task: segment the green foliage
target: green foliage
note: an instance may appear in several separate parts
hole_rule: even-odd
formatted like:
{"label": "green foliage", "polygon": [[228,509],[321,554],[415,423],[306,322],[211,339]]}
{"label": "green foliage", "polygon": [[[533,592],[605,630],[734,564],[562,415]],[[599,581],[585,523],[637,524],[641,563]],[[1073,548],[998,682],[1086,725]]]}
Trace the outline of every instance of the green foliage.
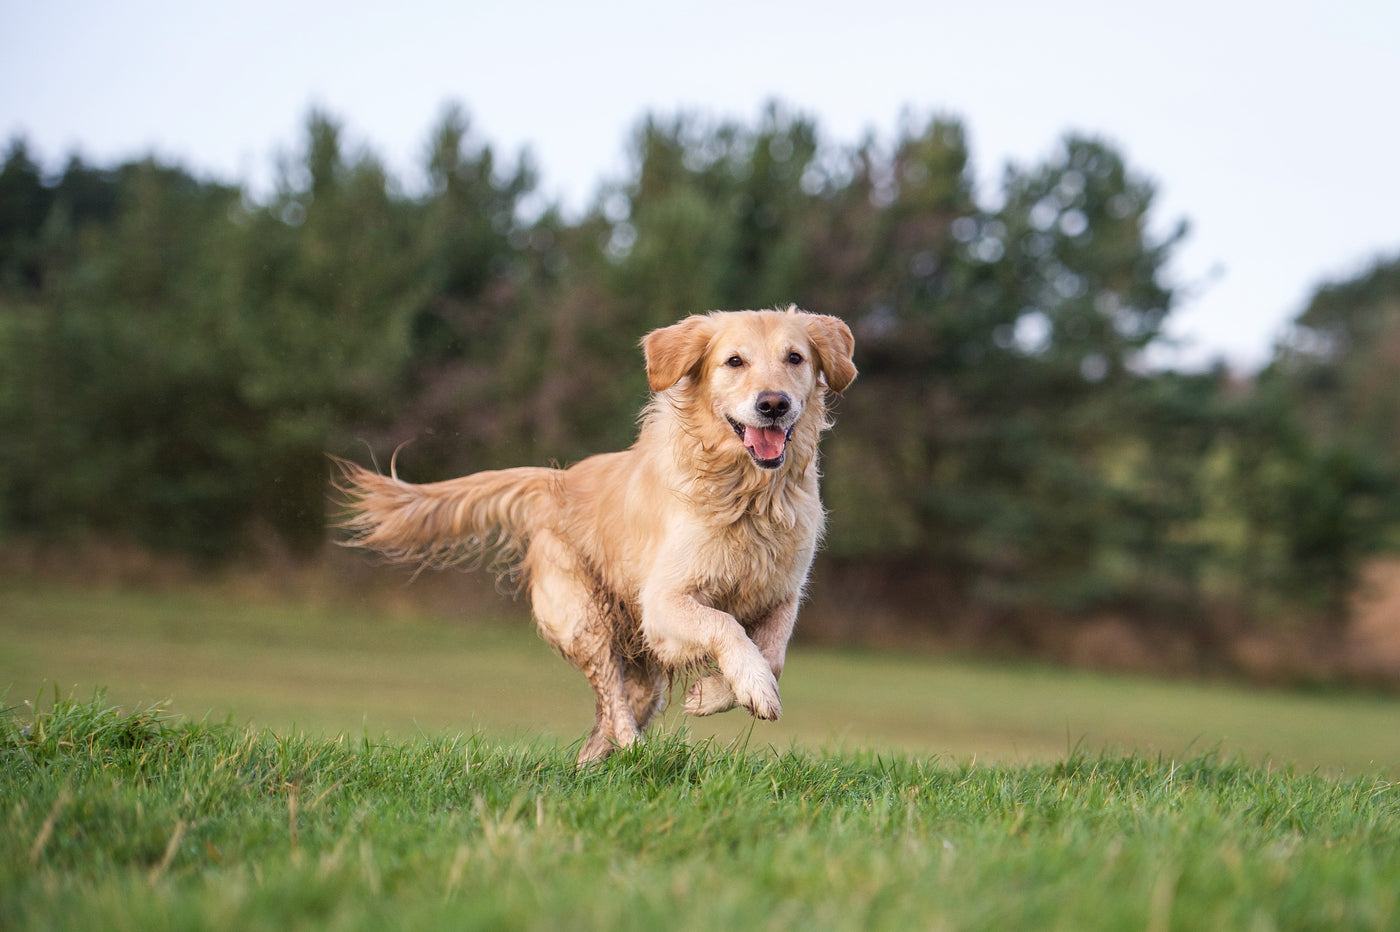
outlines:
{"label": "green foliage", "polygon": [[[876,218],[868,253],[883,257],[884,279],[872,296],[849,295],[845,301],[870,309],[856,321],[863,382],[841,408],[842,426],[830,443],[833,462],[861,461],[862,477],[875,473],[879,482],[833,487],[833,549],[882,537],[857,522],[913,512],[885,541],[896,553],[920,552],[951,571],[964,600],[1001,613],[1035,603],[1077,613],[1115,607],[1155,611],[1159,576],[1170,577],[1168,588],[1191,588],[1158,561],[1164,526],[1184,518],[1146,475],[1120,479],[1124,461],[1182,431],[1154,409],[1180,382],[1172,375],[1142,376],[1137,355],[1156,338],[1173,298],[1161,271],[1177,235],[1159,244],[1146,238],[1152,186],[1128,172],[1121,159],[1102,143],[1070,136],[1054,159],[1034,170],[1009,169],[999,211],[983,211],[974,204],[960,129],[934,121],[921,136],[907,136],[885,168],[862,156]],[[870,502],[872,485],[894,500]]]}
{"label": "green foliage", "polygon": [[1290,554],[1315,591],[1332,600],[1327,607],[1335,617],[1343,612],[1340,598],[1354,582],[1362,557],[1388,544],[1394,548],[1400,513],[1400,380],[1394,376],[1400,357],[1400,258],[1379,260],[1354,278],[1320,287],[1279,347],[1272,365],[1261,375],[1261,396],[1274,406],[1276,420],[1284,420],[1277,410],[1286,409],[1290,432],[1281,452],[1282,508]]}
{"label": "green foliage", "polygon": [[860,381],[836,411],[841,425],[827,441],[828,550],[841,560],[935,572],[954,615],[1009,622],[1048,611],[1081,617],[1110,612],[1201,628],[1228,617],[1337,617],[1362,562],[1396,527],[1400,395],[1391,376],[1399,331],[1394,262],[1320,291],[1256,390],[1220,371],[1193,375],[1153,371],[1143,362],[1178,299],[1165,270],[1186,227],[1159,236],[1154,186],[1105,141],[1071,134],[1040,164],[1007,167],[997,192],[976,191],[965,128],[956,118],[905,119],[890,143],[829,144],[811,118],[771,103],[751,125],[688,114],[643,119],[633,135],[631,168],[574,221],[534,198],[536,175],[526,155],[509,164],[475,134],[463,110],[447,107],[425,145],[426,190],[407,195],[369,151],[347,151],[339,122],[316,111],[266,202],[150,160],[104,171],[75,161],[47,182],[22,141],[11,143],[0,181],[0,534],[111,532],[216,560],[268,541],[295,553],[313,553],[324,539],[325,451],[352,455],[363,442],[381,461],[410,440],[405,476],[424,479],[521,463],[567,462],[629,444],[646,387],[635,342],[645,331],[701,309],[796,304],[845,317],[856,330]]}
{"label": "green foliage", "polygon": [[1400,385],[1394,375],[1400,356],[1400,256],[1378,260],[1352,279],[1329,283],[1318,289],[1281,345],[1276,360],[1267,375],[1287,386],[1288,399],[1304,411],[1310,430],[1333,442],[1360,447],[1395,464],[1400,457]]}
{"label": "green foliage", "polygon": [[[427,322],[443,300],[466,301],[468,319],[456,325],[478,337],[470,310],[488,287],[470,276],[495,275],[510,231],[492,232],[491,224],[529,184],[523,173],[500,184],[499,203],[487,203],[477,188],[492,186],[489,151],[473,165],[444,163],[459,116],[447,115],[436,161],[444,190],[429,206],[399,198],[373,156],[342,153],[338,124],[320,113],[311,114],[301,161],[286,169],[277,196],[265,205],[250,204],[237,190],[198,181],[180,170],[145,161],[97,178],[75,164],[51,192],[41,184],[30,193],[54,202],[42,227],[28,231],[49,257],[31,269],[24,248],[5,255],[5,280],[15,284],[3,317],[6,384],[0,395],[0,431],[23,440],[5,454],[4,521],[21,529],[116,531],[209,558],[237,553],[249,533],[268,529],[295,551],[315,550],[323,539],[326,449],[343,445],[353,425],[387,421],[387,401],[401,397],[415,362],[432,363],[441,355]],[[5,169],[17,184],[34,181],[23,146],[14,147]],[[495,344],[476,353],[489,360],[505,339],[498,332]]]}
{"label": "green foliage", "polygon": [[1389,928],[1400,909],[1400,848],[1394,831],[1400,804],[1394,785],[1374,777],[1343,779],[1257,768],[1210,755],[1184,760],[1070,754],[1060,763],[1014,767],[948,763],[899,755],[767,753],[664,735],[587,770],[574,769],[567,748],[491,744],[478,737],[424,738],[407,743],[278,735],[207,723],[171,725],[155,710],[113,711],[99,697],[0,719],[0,919],[7,928],[213,928],[288,927],[735,928],[1244,928]]}

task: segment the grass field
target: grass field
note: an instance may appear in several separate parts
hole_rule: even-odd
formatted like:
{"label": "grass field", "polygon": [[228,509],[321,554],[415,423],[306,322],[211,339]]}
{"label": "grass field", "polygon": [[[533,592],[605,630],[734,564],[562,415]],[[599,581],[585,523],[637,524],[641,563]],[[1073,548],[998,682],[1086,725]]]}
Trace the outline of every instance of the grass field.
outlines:
{"label": "grass field", "polygon": [[101,703],[62,702],[31,717],[0,720],[0,928],[11,929],[643,929],[1387,929],[1400,921],[1400,791],[1378,776],[1339,780],[1263,769],[1207,756],[1178,761],[1134,755],[1072,755],[1057,764],[948,765],[902,755],[767,753],[664,736],[581,771],[556,747],[458,737],[416,738],[403,742],[292,737],[222,725],[166,723],[156,712],[110,710]]}
{"label": "grass field", "polygon": [[[568,747],[588,729],[592,702],[583,681],[537,641],[521,618],[460,625],[418,616],[254,598],[212,588],[146,592],[7,583],[0,591],[0,682],[11,708],[0,720],[0,929],[518,928],[523,929],[1271,929],[1400,928],[1400,702],[1380,696],[1268,692],[886,654],[796,649],[784,679],[784,720],[754,727],[735,714],[693,724],[671,715],[647,744],[580,771]],[[139,703],[169,697],[164,711]]]}
{"label": "grass field", "polygon": [[[591,725],[592,696],[584,680],[540,642],[517,604],[497,602],[505,614],[469,626],[402,611],[389,613],[254,597],[212,588],[153,591],[66,588],[0,581],[0,685],[11,705],[57,687],[61,695],[85,697],[104,687],[113,702],[130,706],[160,702],[176,713],[314,734],[401,738],[478,731],[494,738],[539,738],[565,744],[581,739]],[[1256,691],[1233,686],[1110,676],[1035,666],[995,665],[904,654],[795,647],[783,677],[784,716],[777,724],[758,723],[738,712],[698,721],[669,709],[662,727],[727,741],[745,734],[754,747],[897,750],[949,760],[1024,762],[1062,759],[1069,749],[1137,751],[1179,757],[1212,750],[1260,763],[1400,777],[1400,700],[1363,694]]]}

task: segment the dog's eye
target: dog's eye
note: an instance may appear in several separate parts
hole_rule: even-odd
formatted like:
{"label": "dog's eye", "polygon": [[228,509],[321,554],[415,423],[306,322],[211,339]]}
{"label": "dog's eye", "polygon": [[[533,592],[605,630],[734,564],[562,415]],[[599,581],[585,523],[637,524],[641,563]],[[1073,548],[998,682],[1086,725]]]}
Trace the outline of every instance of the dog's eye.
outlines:
{"label": "dog's eye", "polygon": [[799,353],[794,351],[790,353],[787,359],[788,364],[799,365],[804,361],[804,357]]}
{"label": "dog's eye", "polygon": [[728,367],[735,368],[742,367],[744,363],[743,359],[737,355],[735,355],[728,358],[725,363]]}

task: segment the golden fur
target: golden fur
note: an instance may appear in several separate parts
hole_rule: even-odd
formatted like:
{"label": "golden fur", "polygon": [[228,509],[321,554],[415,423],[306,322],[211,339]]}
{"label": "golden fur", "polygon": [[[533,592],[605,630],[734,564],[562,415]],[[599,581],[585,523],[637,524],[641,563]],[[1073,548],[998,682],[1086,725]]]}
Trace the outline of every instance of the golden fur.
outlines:
{"label": "golden fur", "polygon": [[435,566],[458,563],[497,547],[522,575],[542,637],[588,677],[597,695],[595,728],[578,755],[583,763],[634,743],[665,701],[671,671],[703,672],[686,695],[685,712],[704,716],[742,706],[760,719],[776,720],[781,710],[777,681],[825,516],[818,497],[817,437],[827,426],[826,393],[843,391],[855,377],[852,332],[838,318],[786,309],[699,314],[648,334],[643,341],[652,399],[644,413],[638,438],[630,450],[594,456],[564,470],[528,467],[486,472],[419,486],[341,462],[351,545],[375,550],[395,560]]}

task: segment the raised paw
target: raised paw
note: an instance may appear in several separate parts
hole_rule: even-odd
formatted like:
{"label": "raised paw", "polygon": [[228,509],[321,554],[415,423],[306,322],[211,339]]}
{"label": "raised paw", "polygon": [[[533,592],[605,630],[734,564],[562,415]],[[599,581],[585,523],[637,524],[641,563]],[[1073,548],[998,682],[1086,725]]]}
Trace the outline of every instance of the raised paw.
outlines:
{"label": "raised paw", "polygon": [[736,704],[744,707],[756,718],[769,721],[777,720],[781,713],[781,705],[776,679],[771,672],[765,667],[754,674],[746,677],[731,678],[729,682],[733,690]]}
{"label": "raised paw", "polygon": [[697,716],[706,716],[727,711],[734,708],[737,704],[734,692],[725,678],[719,674],[712,674],[697,680],[688,690],[684,704],[686,714]]}

